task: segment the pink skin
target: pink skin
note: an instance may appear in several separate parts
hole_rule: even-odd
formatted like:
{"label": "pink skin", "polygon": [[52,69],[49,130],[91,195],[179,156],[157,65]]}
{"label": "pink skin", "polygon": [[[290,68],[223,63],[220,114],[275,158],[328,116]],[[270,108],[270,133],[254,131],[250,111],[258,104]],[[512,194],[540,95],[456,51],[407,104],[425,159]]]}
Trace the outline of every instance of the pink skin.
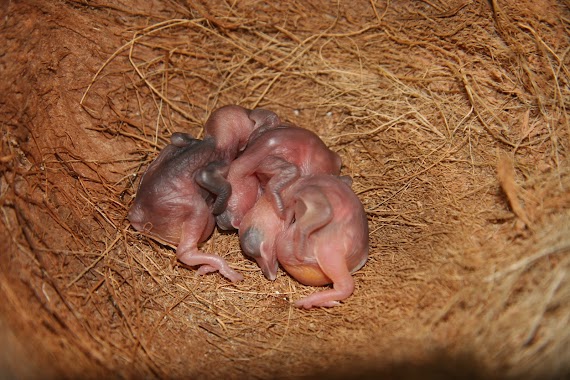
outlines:
{"label": "pink skin", "polygon": [[245,215],[240,225],[239,234],[240,243],[242,250],[246,256],[254,259],[260,267],[265,277],[272,281],[276,279],[278,267],[277,257],[274,249],[274,245],[276,237],[285,230],[285,222],[276,213],[267,194],[265,194],[260,197],[252,208]]}
{"label": "pink skin", "polygon": [[201,274],[218,271],[232,282],[242,281],[243,276],[230,268],[226,261],[218,255],[201,252],[197,246],[211,235],[215,226],[214,212],[222,212],[232,190],[225,178],[230,162],[246,144],[252,131],[259,127],[266,127],[279,123],[277,116],[272,112],[264,110],[250,110],[237,106],[225,106],[212,113],[205,126],[205,137],[202,141],[194,139],[189,134],[175,133],[171,138],[171,144],[165,147],[143,175],[135,199],[127,217],[135,229],[146,233],[157,240],[177,246],[176,254],[179,260],[188,266],[202,266],[197,270]]}
{"label": "pink skin", "polygon": [[262,190],[268,193],[272,204],[277,214],[283,219],[284,208],[280,193],[289,185],[301,176],[311,174],[340,174],[341,160],[337,154],[329,149],[315,133],[299,127],[282,125],[276,128],[265,130],[260,130],[253,133],[247,146],[243,153],[231,164],[227,178],[232,187],[232,193],[229,198],[226,210],[216,218],[219,227],[227,230],[240,228],[240,224],[244,216],[253,206],[261,194]]}
{"label": "pink skin", "polygon": [[205,138],[212,136],[216,143],[216,148],[224,159],[231,162],[246,146],[252,133],[257,130],[265,130],[277,127],[280,123],[278,116],[273,112],[263,109],[248,110],[242,107],[234,105],[229,105],[220,108],[213,112],[204,125]]}
{"label": "pink skin", "polygon": [[303,284],[313,286],[320,286],[332,283],[334,288],[317,292],[296,302],[295,306],[307,309],[314,307],[331,307],[339,304],[340,300],[348,298],[354,292],[354,281],[351,274],[361,268],[367,260],[369,247],[367,218],[361,203],[348,184],[346,178],[322,175],[302,177],[283,192],[283,201],[287,216],[285,231],[279,234],[275,240],[274,249],[278,261],[289,274]]}
{"label": "pink skin", "polygon": [[354,282],[351,274],[363,266],[368,257],[368,225],[362,204],[350,188],[350,178],[323,175],[302,177],[283,192],[286,220],[282,220],[276,212],[267,193],[263,194],[242,220],[239,232],[241,247],[245,254],[256,261],[268,279],[275,280],[279,262],[290,275],[305,285],[321,286],[333,283],[333,288],[318,292],[296,302],[295,306],[308,309],[314,307],[330,307],[338,305],[340,301],[347,298],[354,292]]}

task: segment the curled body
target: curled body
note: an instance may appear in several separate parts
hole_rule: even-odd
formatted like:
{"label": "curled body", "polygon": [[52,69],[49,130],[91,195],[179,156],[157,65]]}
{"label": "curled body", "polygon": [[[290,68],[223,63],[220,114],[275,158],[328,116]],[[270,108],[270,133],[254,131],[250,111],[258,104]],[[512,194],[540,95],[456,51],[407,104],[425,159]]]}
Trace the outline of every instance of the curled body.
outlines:
{"label": "curled body", "polygon": [[328,148],[320,138],[313,132],[296,126],[281,125],[275,128],[269,129],[253,134],[244,152],[231,164],[227,178],[232,187],[232,194],[229,198],[226,210],[215,218],[219,227],[226,230],[239,229],[241,223],[244,216],[253,206],[262,193],[268,193],[270,203],[278,215],[283,218],[284,209],[281,194],[283,190],[301,176],[312,174],[340,174],[341,160],[339,155]]}
{"label": "curled body", "polygon": [[238,106],[227,106],[214,111],[205,125],[205,136],[203,140],[194,139],[190,134],[176,133],[171,136],[171,143],[164,148],[142,176],[135,199],[128,213],[127,217],[135,229],[145,233],[158,240],[175,246],[178,259],[185,264],[191,266],[201,266],[198,270],[200,274],[217,271],[233,282],[242,280],[243,276],[230,268],[226,261],[219,255],[201,252],[197,246],[211,235],[215,226],[215,214],[222,213],[231,194],[231,185],[226,179],[230,163],[245,146],[251,133],[258,127],[268,128],[279,123],[278,117],[270,111],[260,109],[252,111]]}
{"label": "curled body", "polygon": [[292,211],[287,219],[291,221],[284,233],[279,234],[275,242],[275,251],[279,262],[290,275],[305,285],[320,286],[333,283],[333,287],[310,295],[296,302],[296,306],[306,308],[317,306],[329,307],[337,305],[339,301],[348,298],[354,291],[354,281],[351,274],[361,268],[367,260],[369,247],[368,226],[366,215],[362,204],[345,180],[338,177],[321,175],[303,177],[284,192],[283,197],[285,208]]}
{"label": "curled body", "polygon": [[350,187],[350,178],[330,175],[308,175],[300,178],[282,192],[285,219],[281,219],[270,203],[270,198],[265,193],[245,216],[239,230],[240,242],[244,253],[256,261],[268,279],[273,280],[276,276],[278,263],[294,278],[305,285],[318,286],[333,284],[332,288],[319,291],[296,302],[295,306],[304,308],[336,306],[342,300],[347,298],[354,292],[354,281],[351,274],[363,266],[367,260],[369,247],[367,218],[361,203]]}

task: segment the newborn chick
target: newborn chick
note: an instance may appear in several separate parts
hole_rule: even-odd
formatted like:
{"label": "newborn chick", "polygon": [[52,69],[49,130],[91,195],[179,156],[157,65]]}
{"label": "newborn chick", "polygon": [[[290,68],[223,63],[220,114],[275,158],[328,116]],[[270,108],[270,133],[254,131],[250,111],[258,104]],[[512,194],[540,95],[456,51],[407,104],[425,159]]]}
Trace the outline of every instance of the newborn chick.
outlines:
{"label": "newborn chick", "polygon": [[245,150],[231,165],[226,179],[231,183],[232,193],[229,198],[226,210],[215,218],[219,227],[226,230],[239,229],[243,217],[253,206],[263,190],[269,194],[271,203],[278,215],[283,218],[283,204],[280,193],[286,187],[302,175],[313,174],[339,174],[341,165],[341,158],[335,152],[331,151],[317,135],[309,130],[293,126],[280,125],[282,126],[253,133]]}
{"label": "newborn chick", "polygon": [[333,283],[333,288],[315,293],[296,302],[295,306],[309,309],[318,306],[328,307],[338,305],[340,301],[350,296],[354,289],[354,283],[351,273],[361,268],[367,260],[368,252],[368,225],[362,204],[350,187],[351,178],[326,175],[301,177],[282,193],[285,210],[285,220],[281,219],[276,212],[267,193],[263,194],[242,220],[239,231],[240,242],[243,252],[257,262],[265,276],[272,281],[276,278],[278,263],[294,278],[305,285],[320,286]]}
{"label": "newborn chick", "polygon": [[354,290],[354,281],[351,274],[361,268],[367,260],[369,247],[367,218],[362,204],[347,182],[352,181],[347,177],[340,177],[329,175],[310,175],[299,179],[283,192],[283,204],[286,211],[285,231],[277,235],[275,242],[275,251],[278,261],[289,274],[304,285],[320,286],[332,283],[334,288],[314,293],[296,302],[295,306],[308,309],[317,306],[328,307],[338,305],[340,301],[350,296]]}
{"label": "newborn chick", "polygon": [[170,144],[164,148],[142,176],[135,199],[127,217],[136,230],[146,232],[155,239],[177,246],[176,254],[179,260],[189,266],[201,266],[198,271],[200,275],[217,270],[232,282],[242,281],[243,276],[230,268],[226,261],[218,255],[201,252],[197,246],[211,235],[215,226],[214,213],[222,212],[231,193],[231,187],[225,179],[230,163],[245,146],[252,131],[261,126],[267,127],[280,122],[276,114],[267,110],[257,109],[252,111],[238,106],[227,106],[214,111],[205,125],[205,137],[201,142],[184,133],[176,133],[172,135]]}

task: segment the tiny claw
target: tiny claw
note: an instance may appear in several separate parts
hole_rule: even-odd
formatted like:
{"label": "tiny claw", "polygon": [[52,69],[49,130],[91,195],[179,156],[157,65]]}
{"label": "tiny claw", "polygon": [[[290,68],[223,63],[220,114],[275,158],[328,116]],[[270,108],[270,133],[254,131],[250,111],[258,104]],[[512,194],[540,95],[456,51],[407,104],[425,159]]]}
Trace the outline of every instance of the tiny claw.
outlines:
{"label": "tiny claw", "polygon": [[233,283],[241,281],[244,279],[243,275],[237,272],[232,269],[222,269],[220,270],[217,268],[207,264],[203,264],[205,265],[200,266],[197,271],[199,275],[205,275],[214,272],[219,271],[221,275],[225,277]]}
{"label": "tiny claw", "polygon": [[199,275],[204,275],[217,271],[218,269],[210,265],[205,264],[205,265],[200,266],[197,271]]}
{"label": "tiny claw", "polygon": [[232,269],[227,269],[229,270],[224,270],[220,271],[221,274],[233,283],[239,282],[243,280],[245,280],[244,279],[243,275],[237,272]]}
{"label": "tiny claw", "polygon": [[326,301],[321,303],[317,302],[313,302],[306,297],[302,299],[295,302],[294,301],[294,306],[299,308],[310,309],[316,307],[332,307],[339,306],[342,304],[338,301]]}

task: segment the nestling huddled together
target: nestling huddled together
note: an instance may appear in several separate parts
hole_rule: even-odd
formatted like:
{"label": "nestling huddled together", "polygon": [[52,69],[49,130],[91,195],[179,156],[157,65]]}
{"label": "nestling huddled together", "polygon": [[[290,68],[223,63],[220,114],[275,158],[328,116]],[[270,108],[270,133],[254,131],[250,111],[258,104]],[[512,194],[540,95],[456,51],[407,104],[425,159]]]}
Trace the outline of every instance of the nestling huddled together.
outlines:
{"label": "nestling huddled together", "polygon": [[201,251],[197,246],[208,239],[217,225],[222,230],[237,230],[243,254],[256,261],[267,279],[276,280],[279,265],[290,275],[302,284],[313,286],[333,285],[295,302],[295,306],[305,308],[334,306],[351,295],[355,286],[352,274],[364,265],[368,257],[368,223],[362,203],[351,188],[352,178],[340,175],[342,159],[312,131],[281,121],[276,113],[263,109],[247,109],[234,104],[216,109],[204,124],[204,137],[200,140],[179,131],[171,136],[170,142],[149,166],[141,178],[137,193],[127,217],[133,227],[159,241],[176,246],[177,258],[186,265],[198,268],[199,275],[217,271],[231,282],[243,281],[243,275],[231,268],[222,256]]}

